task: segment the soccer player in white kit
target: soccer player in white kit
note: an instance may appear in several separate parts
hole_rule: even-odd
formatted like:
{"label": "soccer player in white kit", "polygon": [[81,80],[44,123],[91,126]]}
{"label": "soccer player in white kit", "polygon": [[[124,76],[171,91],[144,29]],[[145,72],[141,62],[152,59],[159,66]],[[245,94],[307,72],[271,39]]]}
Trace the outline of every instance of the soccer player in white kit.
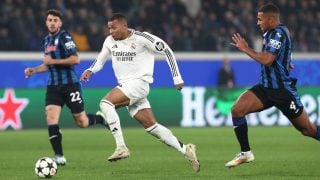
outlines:
{"label": "soccer player in white kit", "polygon": [[196,155],[196,147],[192,144],[183,144],[177,139],[169,129],[158,123],[152,112],[147,96],[149,92],[149,84],[153,82],[154,58],[156,53],[164,55],[172,73],[174,83],[177,89],[181,90],[184,84],[177,65],[175,58],[171,49],[163,40],[156,36],[149,33],[136,31],[128,28],[126,16],[116,13],[108,21],[109,36],[105,40],[101,51],[90,68],[84,71],[81,77],[81,81],[88,81],[91,75],[101,70],[107,59],[111,56],[113,69],[119,85],[114,88],[101,100],[100,105],[101,110],[111,130],[116,142],[117,147],[114,153],[107,159],[110,161],[116,161],[124,158],[129,157],[130,153],[125,144],[120,123],[119,117],[115,109],[126,106],[131,116],[137,120],[145,128],[147,132],[158,138],[167,145],[176,149],[184,155],[186,159],[190,162],[194,171],[200,172],[200,165]]}

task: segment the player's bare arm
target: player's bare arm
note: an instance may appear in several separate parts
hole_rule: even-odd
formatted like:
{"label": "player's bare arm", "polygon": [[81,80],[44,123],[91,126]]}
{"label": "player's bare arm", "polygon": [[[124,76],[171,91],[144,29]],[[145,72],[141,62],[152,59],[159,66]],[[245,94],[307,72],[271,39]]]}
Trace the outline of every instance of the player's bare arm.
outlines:
{"label": "player's bare arm", "polygon": [[88,70],[85,70],[82,74],[80,80],[83,81],[89,81],[90,77],[91,77],[92,71]]}
{"label": "player's bare arm", "polygon": [[43,63],[46,65],[66,65],[66,66],[79,64],[80,62],[80,60],[78,56],[76,55],[71,55],[70,57],[63,59],[53,59],[51,56],[47,55],[46,55],[43,60]]}
{"label": "player's bare arm", "polygon": [[32,75],[36,73],[39,73],[44,72],[48,70],[48,66],[44,64],[42,64],[36,67],[31,67],[31,68],[29,67],[24,70],[25,77],[28,78]]}
{"label": "player's bare arm", "polygon": [[230,44],[236,47],[241,51],[245,53],[253,59],[260,63],[264,65],[269,66],[274,62],[275,58],[274,54],[262,52],[257,52],[248,46],[248,44],[244,38],[238,33],[237,33],[232,36],[232,41],[234,42],[230,43]]}

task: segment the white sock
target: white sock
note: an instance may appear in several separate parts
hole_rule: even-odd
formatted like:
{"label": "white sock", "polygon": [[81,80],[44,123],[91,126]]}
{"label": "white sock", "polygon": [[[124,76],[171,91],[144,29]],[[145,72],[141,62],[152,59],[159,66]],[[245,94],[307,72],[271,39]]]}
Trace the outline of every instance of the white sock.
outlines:
{"label": "white sock", "polygon": [[110,101],[103,99],[100,103],[100,108],[106,118],[106,120],[113,135],[116,143],[117,148],[118,147],[126,147],[124,140],[121,126],[119,117],[116,111],[114,106]]}
{"label": "white sock", "polygon": [[157,123],[152,126],[146,129],[147,132],[153,135],[158,138],[163,142],[169,146],[170,146],[176,149],[183,154],[185,154],[186,150],[186,146],[177,139],[168,128],[165,127],[160,124]]}

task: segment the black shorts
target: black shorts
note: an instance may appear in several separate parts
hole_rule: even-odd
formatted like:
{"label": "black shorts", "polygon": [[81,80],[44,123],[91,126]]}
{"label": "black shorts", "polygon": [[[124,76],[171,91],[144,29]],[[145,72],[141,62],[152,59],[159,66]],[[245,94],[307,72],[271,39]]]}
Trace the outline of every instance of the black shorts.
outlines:
{"label": "black shorts", "polygon": [[66,104],[73,114],[74,113],[79,113],[83,111],[84,111],[84,103],[82,95],[82,89],[80,83],[76,83],[74,84],[60,85],[56,86],[52,85],[47,86],[46,99],[46,105],[58,105],[62,107]]}
{"label": "black shorts", "polygon": [[263,110],[269,108],[273,106],[277,107],[289,120],[291,120],[299,116],[300,116],[303,111],[303,104],[302,104],[299,96],[296,91],[296,88],[294,87],[291,89],[283,89],[285,88],[277,89],[269,89],[264,87],[260,84],[258,84],[251,88],[250,91],[251,91],[260,99],[264,106]]}

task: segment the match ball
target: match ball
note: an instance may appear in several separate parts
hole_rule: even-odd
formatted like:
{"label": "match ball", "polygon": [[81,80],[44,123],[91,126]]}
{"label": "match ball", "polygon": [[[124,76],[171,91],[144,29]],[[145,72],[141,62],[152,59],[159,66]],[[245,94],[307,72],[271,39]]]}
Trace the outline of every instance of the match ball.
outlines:
{"label": "match ball", "polygon": [[52,160],[54,159],[47,157],[43,157],[38,160],[37,161],[35,165],[35,173],[38,177],[43,178],[50,178],[56,174],[58,169],[58,167],[55,161]]}

